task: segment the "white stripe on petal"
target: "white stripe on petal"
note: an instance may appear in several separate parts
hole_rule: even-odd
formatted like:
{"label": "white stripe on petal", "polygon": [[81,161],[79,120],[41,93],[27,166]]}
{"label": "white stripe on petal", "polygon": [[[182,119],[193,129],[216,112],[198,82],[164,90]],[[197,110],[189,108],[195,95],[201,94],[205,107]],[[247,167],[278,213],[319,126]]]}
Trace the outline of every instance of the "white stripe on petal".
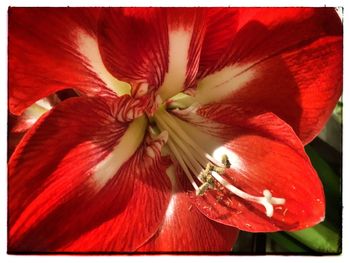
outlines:
{"label": "white stripe on petal", "polygon": [[219,102],[231,95],[235,92],[242,88],[252,80],[255,78],[256,72],[252,69],[244,71],[248,65],[240,66],[235,65],[233,66],[226,67],[221,70],[209,75],[203,79],[198,83],[198,88],[195,97],[198,102],[202,104],[206,104],[215,102]]}
{"label": "white stripe on petal", "polygon": [[160,88],[159,93],[162,99],[164,100],[175,95],[183,90],[186,77],[188,60],[188,56],[192,35],[193,26],[189,28],[173,31],[169,31],[169,60],[168,71],[165,76],[164,82]]}
{"label": "white stripe on petal", "polygon": [[79,51],[88,61],[91,67],[91,70],[97,73],[98,77],[106,84],[106,86],[120,96],[126,94],[130,94],[131,86],[127,83],[119,80],[112,75],[106,68],[102,60],[101,55],[99,51],[97,40],[90,35],[82,31],[77,31],[76,36],[77,46]]}
{"label": "white stripe on petal", "polygon": [[94,168],[92,178],[95,184],[97,189],[101,189],[112,177],[116,175],[121,166],[132,156],[140,145],[143,140],[147,123],[146,117],[142,116],[131,123],[125,133],[119,141],[119,142],[108,156]]}

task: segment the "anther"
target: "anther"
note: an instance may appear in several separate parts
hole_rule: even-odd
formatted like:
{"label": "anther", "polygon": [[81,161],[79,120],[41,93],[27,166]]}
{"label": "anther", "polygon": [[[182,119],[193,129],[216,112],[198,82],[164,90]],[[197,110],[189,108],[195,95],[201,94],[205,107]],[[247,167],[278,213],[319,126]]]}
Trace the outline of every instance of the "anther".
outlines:
{"label": "anther", "polygon": [[213,170],[214,166],[210,163],[208,163],[205,170],[201,171],[200,175],[199,173],[199,178],[203,183],[196,191],[196,195],[200,195],[199,196],[203,195],[208,188],[213,189],[214,189],[214,179],[211,174],[211,173]]}
{"label": "anther", "polygon": [[211,185],[207,182],[204,183],[200,186],[199,187],[196,191],[196,195],[198,196],[202,196],[205,192],[210,186]]}
{"label": "anther", "polygon": [[231,164],[227,155],[225,153],[222,157],[222,160],[221,160],[223,164],[226,168],[230,168],[231,166]]}

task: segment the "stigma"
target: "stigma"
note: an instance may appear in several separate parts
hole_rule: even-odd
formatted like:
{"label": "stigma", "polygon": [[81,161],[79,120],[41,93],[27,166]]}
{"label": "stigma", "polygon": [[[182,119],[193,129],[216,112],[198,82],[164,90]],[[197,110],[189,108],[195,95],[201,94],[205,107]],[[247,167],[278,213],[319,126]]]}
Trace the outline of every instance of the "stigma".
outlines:
{"label": "stigma", "polygon": [[197,196],[205,195],[208,190],[221,192],[224,188],[230,193],[246,201],[258,204],[264,207],[266,216],[272,218],[275,205],[284,205],[286,201],[284,198],[274,197],[269,189],[264,189],[259,196],[255,196],[240,189],[229,182],[225,178],[226,169],[231,169],[231,164],[240,161],[238,157],[224,147],[219,147],[213,154],[213,156],[208,153],[183,129],[181,124],[177,118],[164,109],[155,112],[154,119],[160,131],[167,131],[168,135],[167,145],[171,153],[183,170],[189,181],[193,187]]}

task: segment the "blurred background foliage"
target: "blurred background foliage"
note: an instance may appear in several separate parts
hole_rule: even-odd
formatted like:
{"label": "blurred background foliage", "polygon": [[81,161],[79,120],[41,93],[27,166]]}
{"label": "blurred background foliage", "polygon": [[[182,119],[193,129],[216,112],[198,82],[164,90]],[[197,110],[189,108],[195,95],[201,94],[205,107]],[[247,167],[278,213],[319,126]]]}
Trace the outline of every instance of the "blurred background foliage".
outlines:
{"label": "blurred background foliage", "polygon": [[313,227],[299,231],[292,232],[262,233],[249,233],[241,231],[238,241],[233,250],[234,253],[243,254],[263,254],[316,255],[320,254],[325,255],[340,254],[342,250],[342,185],[341,181],[342,175],[342,110],[343,104],[342,99],[338,102],[329,121],[318,137],[305,147],[307,153],[324,186],[326,201],[326,216],[325,221]]}

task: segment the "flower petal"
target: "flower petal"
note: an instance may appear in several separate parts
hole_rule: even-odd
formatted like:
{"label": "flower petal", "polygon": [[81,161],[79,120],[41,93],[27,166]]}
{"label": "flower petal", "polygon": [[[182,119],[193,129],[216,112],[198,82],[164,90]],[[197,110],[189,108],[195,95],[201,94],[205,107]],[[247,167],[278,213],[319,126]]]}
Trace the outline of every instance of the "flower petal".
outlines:
{"label": "flower petal", "polygon": [[[105,95],[114,94],[118,81],[106,71],[99,54],[96,38],[96,27],[99,8],[76,9],[68,8],[9,8],[9,107],[12,113],[18,115],[36,101],[61,89],[74,88],[85,94],[92,95],[98,93],[102,96]],[[52,33],[52,28],[55,28],[55,33]]]}
{"label": "flower petal", "polygon": [[215,71],[220,61],[227,53],[234,40],[237,31],[238,21],[239,15],[238,17],[239,10],[236,8],[207,8],[206,21],[206,30],[202,45],[197,78],[201,79],[207,75]]}
{"label": "flower petal", "polygon": [[192,205],[188,196],[179,183],[177,177],[181,176],[182,171],[178,170],[175,172],[175,166],[168,167],[167,173],[172,180],[173,188],[172,196],[166,212],[164,220],[157,233],[145,244],[139,248],[138,252],[168,252],[172,253],[177,252],[227,252],[231,251],[238,235],[238,230],[228,226],[222,225],[208,219],[199,212],[196,207]]}
{"label": "flower petal", "polygon": [[[196,99],[202,103],[207,103],[223,101],[245,108],[253,108],[262,112],[273,112],[289,124],[305,144],[311,141],[320,131],[328,119],[342,92],[342,37],[327,37],[318,40],[297,50],[282,53],[278,56],[271,57],[245,71],[240,73],[241,68],[237,66],[228,67],[203,79],[200,84],[201,88],[196,95]],[[225,77],[235,73],[229,79]]]}
{"label": "flower petal", "polygon": [[10,130],[12,132],[19,133],[27,131],[30,127],[32,127],[37,120],[45,113],[51,109],[54,106],[60,102],[60,100],[58,96],[54,94],[50,96],[42,99],[36,102],[25,110],[22,115],[18,116],[19,117],[13,116],[11,116],[15,122],[12,126]]}
{"label": "flower petal", "polygon": [[[58,251],[73,252],[109,251],[114,252],[130,252],[134,251],[154,234],[157,230],[163,219],[170,198],[171,188],[170,182],[165,172],[170,163],[168,158],[160,156],[160,151],[149,155],[149,149],[157,142],[153,141],[150,146],[145,145],[138,150],[127,165],[131,167],[127,174],[120,175],[119,184],[133,184],[132,191],[130,198],[125,209],[112,218],[106,221],[92,230],[85,233],[78,239],[63,247],[58,249]],[[119,201],[114,198],[115,206],[119,205]],[[133,182],[128,181],[133,179]]]}
{"label": "flower petal", "polygon": [[197,74],[201,49],[206,27],[205,13],[204,9],[196,8],[167,8],[168,34],[169,41],[168,54],[168,69],[161,87],[160,88],[159,93],[163,100],[167,99],[177,94],[182,91],[192,87]]}
{"label": "flower petal", "polygon": [[[293,49],[303,46],[323,36],[331,36],[342,35],[342,26],[339,17],[333,8],[226,8],[219,11],[215,9],[211,10],[211,18],[208,24],[208,29],[203,44],[198,76],[201,78],[231,65],[237,64],[242,66],[241,71],[262,60],[286,50]],[[223,24],[227,29],[223,31]]]}
{"label": "flower petal", "polygon": [[[190,113],[181,117],[194,125],[184,123],[184,127],[194,140],[220,161],[223,154],[227,154],[231,165],[231,169],[227,169],[223,177],[226,181],[241,190],[251,195],[263,197],[263,190],[271,191],[273,197],[285,199],[285,205],[275,205],[272,218],[267,216],[263,205],[244,199],[225,190],[224,186],[206,192],[203,197],[193,197],[194,201],[199,209],[208,217],[218,222],[236,227],[244,231],[257,232],[266,232],[284,230],[297,230],[315,225],[324,219],[325,207],[324,195],[322,185],[306,154],[299,139],[288,125],[271,113],[251,116],[241,109],[223,104],[217,104],[204,107],[197,110],[197,115]],[[202,130],[201,134],[195,126],[200,126]],[[209,142],[203,145],[202,141]]]}
{"label": "flower petal", "polygon": [[166,37],[167,27],[161,12],[157,9],[141,8],[122,9],[118,8],[108,8],[102,10],[99,24],[98,39],[103,61],[108,69],[113,75],[122,80],[131,83],[135,86],[139,83],[147,82],[150,87],[158,87],[163,80],[165,71],[167,70],[167,47],[168,41]]}
{"label": "flower petal", "polygon": [[[23,120],[18,120],[19,118],[11,114],[8,114],[8,134],[7,153],[7,160],[9,159],[15,149],[25,133],[26,129],[27,124],[25,123],[21,124]],[[14,127],[15,129],[17,127],[21,127],[26,128],[24,129],[19,129],[19,131],[13,131]]]}
{"label": "flower petal", "polygon": [[204,31],[202,13],[202,9],[180,8],[136,8],[118,9],[110,8],[103,10],[99,26],[99,44],[102,54],[102,58],[108,69],[113,75],[122,80],[132,83],[134,89],[142,83],[147,83],[151,92],[160,89],[160,95],[164,99],[176,94],[187,86],[190,86],[196,75],[202,39]]}
{"label": "flower petal", "polygon": [[43,116],[38,121],[26,134],[14,152],[9,162],[9,251],[52,251],[58,247],[77,238],[83,233],[107,220],[123,210],[133,191],[134,174],[130,174],[129,159],[134,153],[142,141],[146,123],[144,118],[137,119],[130,123],[117,122],[118,109],[115,108],[115,101],[95,98],[79,97],[69,99],[61,103]]}

